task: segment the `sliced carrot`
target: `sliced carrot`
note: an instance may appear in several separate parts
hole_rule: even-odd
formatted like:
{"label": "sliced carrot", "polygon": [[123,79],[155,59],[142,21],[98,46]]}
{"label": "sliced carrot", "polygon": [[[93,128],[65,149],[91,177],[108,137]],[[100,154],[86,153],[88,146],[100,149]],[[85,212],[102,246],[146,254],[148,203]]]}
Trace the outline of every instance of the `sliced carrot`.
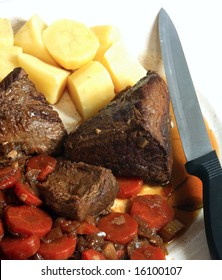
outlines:
{"label": "sliced carrot", "polygon": [[125,199],[133,197],[139,193],[143,185],[143,181],[142,179],[134,178],[117,178],[117,181],[119,185],[119,191],[116,198]]}
{"label": "sliced carrot", "polygon": [[43,203],[42,202],[40,199],[31,188],[27,183],[24,183],[18,182],[15,184],[15,188],[14,190],[18,198],[27,205],[34,206],[39,206]]}
{"label": "sliced carrot", "polygon": [[145,221],[150,228],[155,230],[159,230],[163,227],[170,221],[174,218],[174,211],[172,207],[167,203],[166,199],[165,199],[160,195],[154,194],[156,195],[151,195],[137,196],[137,197],[133,199],[130,212],[132,216],[136,216]]}
{"label": "sliced carrot", "polygon": [[34,170],[38,170],[39,172],[37,178],[37,180],[42,181],[44,181],[47,177],[49,174],[53,172],[56,166],[57,160],[53,157],[46,155],[38,155],[29,159],[27,163],[26,171],[29,172]]}
{"label": "sliced carrot", "polygon": [[27,259],[33,255],[37,252],[40,246],[40,238],[36,235],[30,235],[26,237],[4,237],[1,242],[0,245],[2,251],[7,258],[10,259],[18,260]]}
{"label": "sliced carrot", "polygon": [[169,196],[168,201],[169,204],[182,210],[192,211],[201,208],[203,203],[203,190],[202,181],[198,178],[194,176],[190,175],[188,175],[185,181],[181,183],[181,184],[174,188]]}
{"label": "sliced carrot", "polygon": [[147,246],[135,249],[131,255],[130,254],[130,259],[133,260],[165,260],[165,254],[163,250],[161,248],[150,245],[147,245]]}
{"label": "sliced carrot", "polygon": [[19,181],[21,177],[21,173],[20,170],[15,168],[11,166],[9,166],[0,169],[0,190],[4,190],[8,188],[13,187],[17,181]]}
{"label": "sliced carrot", "polygon": [[98,228],[95,225],[87,223],[88,222],[85,221],[81,222],[81,223],[76,230],[76,233],[81,235],[86,234],[91,234],[96,233],[98,232]]}
{"label": "sliced carrot", "polygon": [[126,244],[133,239],[133,238],[137,233],[138,225],[137,223],[129,214],[125,213],[112,213],[100,219],[98,226],[99,231],[102,231],[106,233],[106,240],[113,241],[111,242],[122,244]]}
{"label": "sliced carrot", "polygon": [[5,213],[5,219],[7,227],[9,231],[16,234],[27,235],[34,234],[40,236],[38,237],[42,237],[49,232],[51,228],[53,223],[51,218],[47,213],[42,210],[38,208],[24,205],[20,206],[12,206],[7,209]]}
{"label": "sliced carrot", "polygon": [[44,243],[42,242],[38,251],[38,252],[44,259],[49,260],[63,260],[67,259],[72,256],[75,250],[76,246],[76,237],[72,236],[66,236],[64,235],[63,237],[56,239],[51,242],[47,243]]}
{"label": "sliced carrot", "polygon": [[82,260],[104,260],[106,259],[104,255],[98,251],[94,249],[86,249],[88,250],[84,250],[82,253]]}

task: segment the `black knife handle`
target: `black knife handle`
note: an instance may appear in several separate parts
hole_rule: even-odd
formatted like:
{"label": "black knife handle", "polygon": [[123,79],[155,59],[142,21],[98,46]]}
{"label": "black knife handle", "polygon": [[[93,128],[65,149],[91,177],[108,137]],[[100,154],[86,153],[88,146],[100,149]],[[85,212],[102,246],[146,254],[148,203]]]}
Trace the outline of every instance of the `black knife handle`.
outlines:
{"label": "black knife handle", "polygon": [[215,151],[213,151],[201,157],[188,162],[187,162],[185,166],[188,173],[195,176],[199,177],[203,183],[203,198],[204,218],[206,235],[209,249],[212,259],[218,260],[222,260],[222,169],[219,160]]}

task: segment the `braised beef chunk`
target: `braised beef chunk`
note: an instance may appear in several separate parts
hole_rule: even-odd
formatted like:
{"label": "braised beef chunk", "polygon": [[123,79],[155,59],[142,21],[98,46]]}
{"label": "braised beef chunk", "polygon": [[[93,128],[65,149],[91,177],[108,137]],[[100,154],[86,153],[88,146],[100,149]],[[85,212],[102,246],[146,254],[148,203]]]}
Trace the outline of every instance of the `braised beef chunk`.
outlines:
{"label": "braised beef chunk", "polygon": [[89,215],[97,215],[107,212],[113,204],[118,191],[118,185],[116,180],[111,171],[102,167],[89,165],[84,163],[72,163],[69,161],[63,160],[59,160],[56,167],[55,171],[48,177],[46,181],[38,185],[38,188],[41,196],[46,205],[59,215],[66,218],[75,219],[82,221]]}
{"label": "braised beef chunk", "polygon": [[38,153],[46,153],[51,154],[55,153],[60,149],[63,137],[66,135],[66,130],[57,112],[50,106],[42,93],[38,92],[33,84],[29,79],[23,68],[15,68],[0,84],[0,157],[5,160],[18,156],[18,154],[23,153],[27,155]]}
{"label": "braised beef chunk", "polygon": [[128,176],[134,176],[142,178],[146,181],[154,181],[164,183],[168,181],[171,175],[172,163],[170,133],[170,120],[169,109],[170,101],[167,86],[163,79],[156,72],[148,72],[146,77],[142,78],[136,85],[118,94],[113,101],[109,104],[96,115],[78,127],[78,129],[70,134],[65,141],[65,154],[67,158],[73,161],[82,161],[91,164],[101,165],[112,170],[115,175]]}

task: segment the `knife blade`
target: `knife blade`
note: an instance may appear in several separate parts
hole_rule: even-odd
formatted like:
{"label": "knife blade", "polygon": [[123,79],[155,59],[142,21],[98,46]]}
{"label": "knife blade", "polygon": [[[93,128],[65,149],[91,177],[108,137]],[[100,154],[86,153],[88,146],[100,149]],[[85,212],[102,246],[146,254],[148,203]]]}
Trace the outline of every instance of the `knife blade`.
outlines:
{"label": "knife blade", "polygon": [[203,186],[203,206],[205,230],[207,239],[208,246],[212,259],[222,259],[222,170],[221,165],[216,153],[212,148],[203,117],[194,86],[179,37],[176,29],[171,19],[165,10],[162,7],[158,16],[158,26],[161,51],[165,73],[174,113],[181,139],[184,152],[187,160],[185,167],[188,173],[198,177],[202,180]]}

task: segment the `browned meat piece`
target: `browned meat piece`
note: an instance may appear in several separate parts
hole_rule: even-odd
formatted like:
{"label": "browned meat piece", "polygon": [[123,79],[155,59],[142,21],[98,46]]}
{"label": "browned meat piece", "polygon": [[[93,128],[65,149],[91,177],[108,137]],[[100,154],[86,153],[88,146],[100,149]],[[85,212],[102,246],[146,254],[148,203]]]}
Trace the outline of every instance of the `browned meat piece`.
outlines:
{"label": "browned meat piece", "polygon": [[58,114],[47,102],[43,94],[37,91],[22,68],[15,68],[0,84],[0,154],[3,159],[16,157],[17,153],[23,153],[27,155],[38,153],[46,153],[51,154],[57,152],[59,149],[64,136],[66,135],[66,131],[62,122]]}
{"label": "browned meat piece", "polygon": [[113,204],[118,191],[118,185],[116,180],[111,171],[102,167],[94,166],[82,163],[72,163],[69,161],[63,160],[59,160],[57,164],[56,169],[51,175],[49,175],[46,181],[38,185],[39,192],[46,205],[60,216],[72,219],[76,219],[82,221],[89,215],[95,216],[106,212]]}
{"label": "browned meat piece", "polygon": [[113,101],[96,115],[84,123],[75,131],[68,136],[65,142],[65,156],[73,161],[82,161],[91,164],[101,165],[112,170],[115,175],[140,177],[147,181],[154,181],[164,183],[170,179],[172,166],[171,144],[170,137],[170,119],[169,110],[170,100],[166,83],[159,75],[153,72],[148,72],[146,77],[142,78],[134,87],[128,89],[117,95]]}

